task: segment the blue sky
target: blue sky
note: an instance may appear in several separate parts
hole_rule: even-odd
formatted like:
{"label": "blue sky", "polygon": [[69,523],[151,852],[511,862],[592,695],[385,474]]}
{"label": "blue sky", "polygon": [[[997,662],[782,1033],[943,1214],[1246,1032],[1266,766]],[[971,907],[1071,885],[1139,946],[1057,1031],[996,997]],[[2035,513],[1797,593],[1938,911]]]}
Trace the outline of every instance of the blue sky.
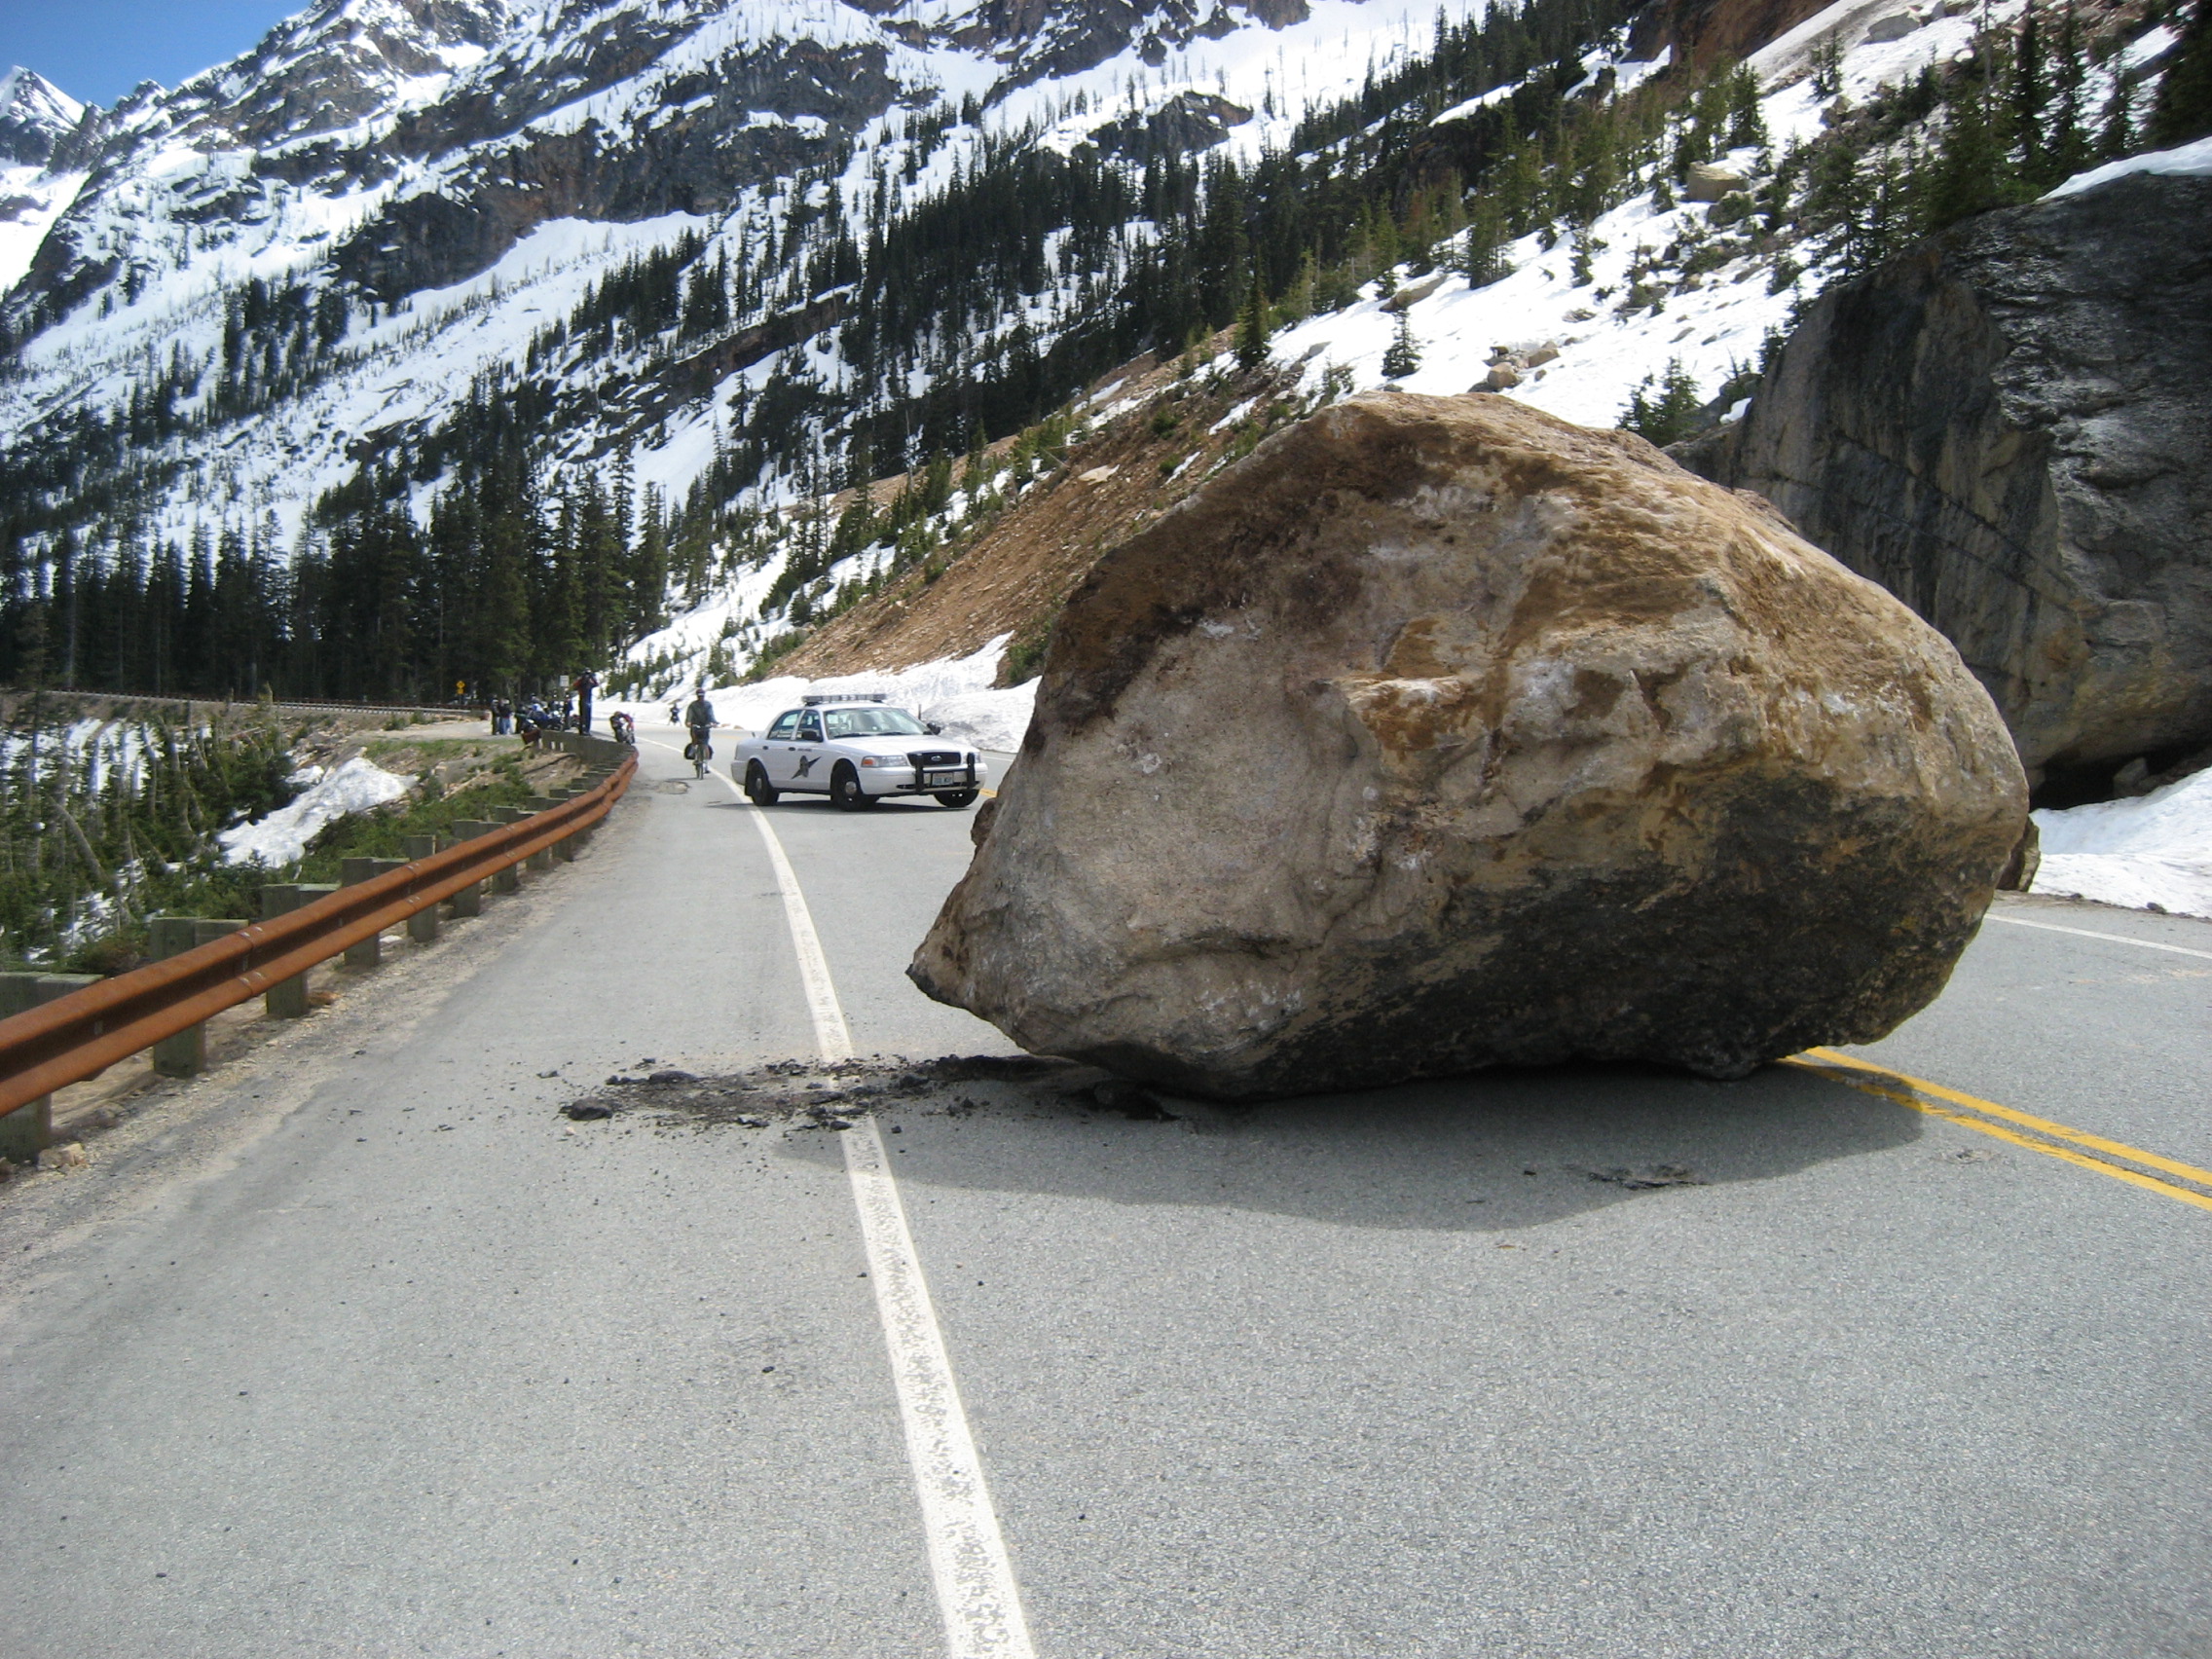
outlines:
{"label": "blue sky", "polygon": [[306,8],[310,0],[0,0],[0,72],[13,63],[30,67],[79,100],[110,105],[143,79],[152,79],[169,87],[252,46],[276,20]]}

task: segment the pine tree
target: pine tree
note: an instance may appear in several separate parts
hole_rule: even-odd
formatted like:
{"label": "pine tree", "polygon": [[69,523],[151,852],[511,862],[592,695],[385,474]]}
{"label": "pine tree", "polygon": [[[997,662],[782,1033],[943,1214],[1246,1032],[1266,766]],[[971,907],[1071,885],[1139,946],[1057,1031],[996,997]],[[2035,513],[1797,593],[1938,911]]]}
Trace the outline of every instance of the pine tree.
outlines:
{"label": "pine tree", "polygon": [[2085,129],[2083,96],[2088,69],[2074,0],[2064,0],[2054,64],[2057,109],[2046,154],[2046,172],[2036,183],[2039,194],[2088,166],[2091,156]]}
{"label": "pine tree", "polygon": [[1238,315],[1235,342],[1235,358],[1239,367],[1247,372],[1257,368],[1268,360],[1270,349],[1270,307],[1256,264],[1252,272],[1246,296]]}
{"label": "pine tree", "polygon": [[1923,215],[1929,229],[1939,229],[2003,203],[2007,196],[2009,168],[1979,93],[1971,91],[1952,107],[1929,185]]}
{"label": "pine tree", "polygon": [[2174,60],[2163,75],[2148,136],[2155,148],[2170,148],[2212,133],[2212,0],[2197,0],[2184,28]]}
{"label": "pine tree", "polygon": [[1471,286],[1480,288],[1493,282],[1505,275],[1504,251],[1507,241],[1502,216],[1495,202],[1488,195],[1477,200],[1467,233],[1461,268]]}
{"label": "pine tree", "polygon": [[2116,65],[2114,80],[2102,114],[2096,151],[2104,160],[2116,160],[2131,154],[2135,146],[2133,116],[2134,83],[2124,69]]}
{"label": "pine tree", "polygon": [[1383,377],[1389,380],[1401,380],[1414,374],[1420,366],[1419,348],[1411,331],[1410,314],[1402,310],[1398,314],[1395,336],[1391,345],[1384,352],[1381,366]]}
{"label": "pine tree", "polygon": [[2043,176],[2046,160],[2045,113],[2048,100],[2048,71],[2037,11],[2031,0],[2012,48],[2009,90],[2009,113],[2014,138],[2020,149],[2022,172],[2030,182]]}
{"label": "pine tree", "polygon": [[[1661,448],[1677,441],[1692,431],[1703,407],[1697,386],[1677,359],[1671,359],[1662,376],[1647,376],[1631,394],[1618,424],[1620,428],[1634,432]],[[1656,382],[1657,395],[1652,395]]]}
{"label": "pine tree", "polygon": [[1768,137],[1760,105],[1760,92],[1756,76],[1748,66],[1738,66],[1727,79],[1730,109],[1726,142],[1729,148],[1765,147]]}

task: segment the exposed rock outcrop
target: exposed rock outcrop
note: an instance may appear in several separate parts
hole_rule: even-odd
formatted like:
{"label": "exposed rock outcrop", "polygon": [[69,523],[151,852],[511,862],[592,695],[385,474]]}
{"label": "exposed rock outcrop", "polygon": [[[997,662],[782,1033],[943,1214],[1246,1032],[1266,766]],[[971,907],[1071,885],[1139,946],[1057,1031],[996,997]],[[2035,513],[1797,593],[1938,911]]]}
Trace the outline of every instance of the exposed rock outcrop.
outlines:
{"label": "exposed rock outcrop", "polygon": [[2025,823],[2025,781],[1996,712],[1947,644],[1893,598],[1803,542],[1755,504],[1695,478],[1633,436],[1579,429],[1506,399],[1373,393],[1288,428],[1102,560],[1060,618],[1025,748],[974,860],[908,971],[926,992],[989,1017],[1022,1045],[1207,1096],[1250,1099],[1572,1057],[1651,1059],[1728,1077],[1813,1043],[1872,1040],[1934,997],[1979,918]]}
{"label": "exposed rock outcrop", "polygon": [[85,114],[83,107],[37,75],[18,66],[0,76],[0,167],[10,165],[43,166],[50,163],[57,145],[67,137]]}
{"label": "exposed rock outcrop", "polygon": [[1817,302],[1780,354],[1740,424],[1683,454],[1712,478],[1764,494],[1811,539],[1892,590],[1943,631],[1995,697],[2031,770],[2055,777],[2193,750],[2212,740],[2212,179],[2134,173],[2086,191],[1978,217]]}
{"label": "exposed rock outcrop", "polygon": [[1640,57],[1651,57],[1664,48],[1700,70],[1741,58],[1825,9],[1822,0],[1661,0],[1640,13],[1632,25],[1631,53]]}

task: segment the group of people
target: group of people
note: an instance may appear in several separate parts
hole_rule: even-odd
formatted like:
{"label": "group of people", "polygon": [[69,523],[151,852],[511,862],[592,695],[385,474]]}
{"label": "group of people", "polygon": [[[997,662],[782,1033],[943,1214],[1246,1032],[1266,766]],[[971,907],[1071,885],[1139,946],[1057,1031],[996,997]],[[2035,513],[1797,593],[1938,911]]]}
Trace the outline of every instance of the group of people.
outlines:
{"label": "group of people", "polygon": [[[601,681],[588,668],[571,682],[568,695],[555,705],[535,697],[519,706],[504,695],[493,697],[490,708],[493,733],[497,735],[521,735],[527,742],[543,730],[573,730],[589,733],[593,726],[593,701]],[[701,685],[688,706],[680,701],[670,704],[670,722],[686,725],[691,742],[685,755],[696,753],[701,761],[712,756],[710,734],[716,722],[715,712]],[[608,719],[609,733],[615,741],[635,747],[635,719],[618,709]]]}
{"label": "group of people", "polygon": [[573,730],[589,733],[593,724],[593,699],[601,682],[588,668],[571,680],[568,694],[556,705],[535,697],[519,707],[503,694],[491,699],[492,731],[496,735],[526,735],[538,730]]}

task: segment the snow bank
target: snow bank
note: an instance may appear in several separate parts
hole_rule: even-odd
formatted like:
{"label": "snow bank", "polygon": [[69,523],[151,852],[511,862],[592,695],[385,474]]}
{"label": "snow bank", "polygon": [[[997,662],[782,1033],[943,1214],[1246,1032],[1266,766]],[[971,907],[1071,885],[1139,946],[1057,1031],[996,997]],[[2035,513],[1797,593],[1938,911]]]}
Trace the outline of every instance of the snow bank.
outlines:
{"label": "snow bank", "polygon": [[2168,150],[2148,153],[2115,161],[2076,175],[2050,191],[2044,200],[2050,200],[2085,192],[2123,176],[2139,172],[2187,176],[2212,176],[2212,136]]}
{"label": "snow bank", "polygon": [[[787,675],[752,683],[708,688],[720,726],[757,732],[809,693],[885,692],[889,701],[943,727],[944,734],[988,750],[1017,750],[1033,710],[1037,682],[1010,688],[992,687],[1011,634],[999,636],[970,657],[933,661],[900,670],[811,680]],[[599,705],[604,711],[626,710],[645,732],[668,724],[670,707],[690,701],[688,692],[652,704],[619,703]]]}
{"label": "snow bank", "polygon": [[2041,837],[2042,860],[2033,892],[2077,897],[2117,905],[2212,917],[2212,768],[2192,775],[2140,797],[2033,814]]}
{"label": "snow bank", "polygon": [[945,734],[982,749],[1010,753],[1019,750],[1033,713],[1039,681],[1035,679],[1013,688],[983,690],[945,698],[919,712],[925,719],[940,724]]}
{"label": "snow bank", "polygon": [[409,792],[409,780],[382,769],[364,757],[355,757],[325,777],[311,772],[295,775],[295,782],[311,780],[305,792],[287,805],[259,820],[217,833],[227,863],[236,865],[257,862],[275,868],[300,860],[313,837],[335,820],[396,800]]}

